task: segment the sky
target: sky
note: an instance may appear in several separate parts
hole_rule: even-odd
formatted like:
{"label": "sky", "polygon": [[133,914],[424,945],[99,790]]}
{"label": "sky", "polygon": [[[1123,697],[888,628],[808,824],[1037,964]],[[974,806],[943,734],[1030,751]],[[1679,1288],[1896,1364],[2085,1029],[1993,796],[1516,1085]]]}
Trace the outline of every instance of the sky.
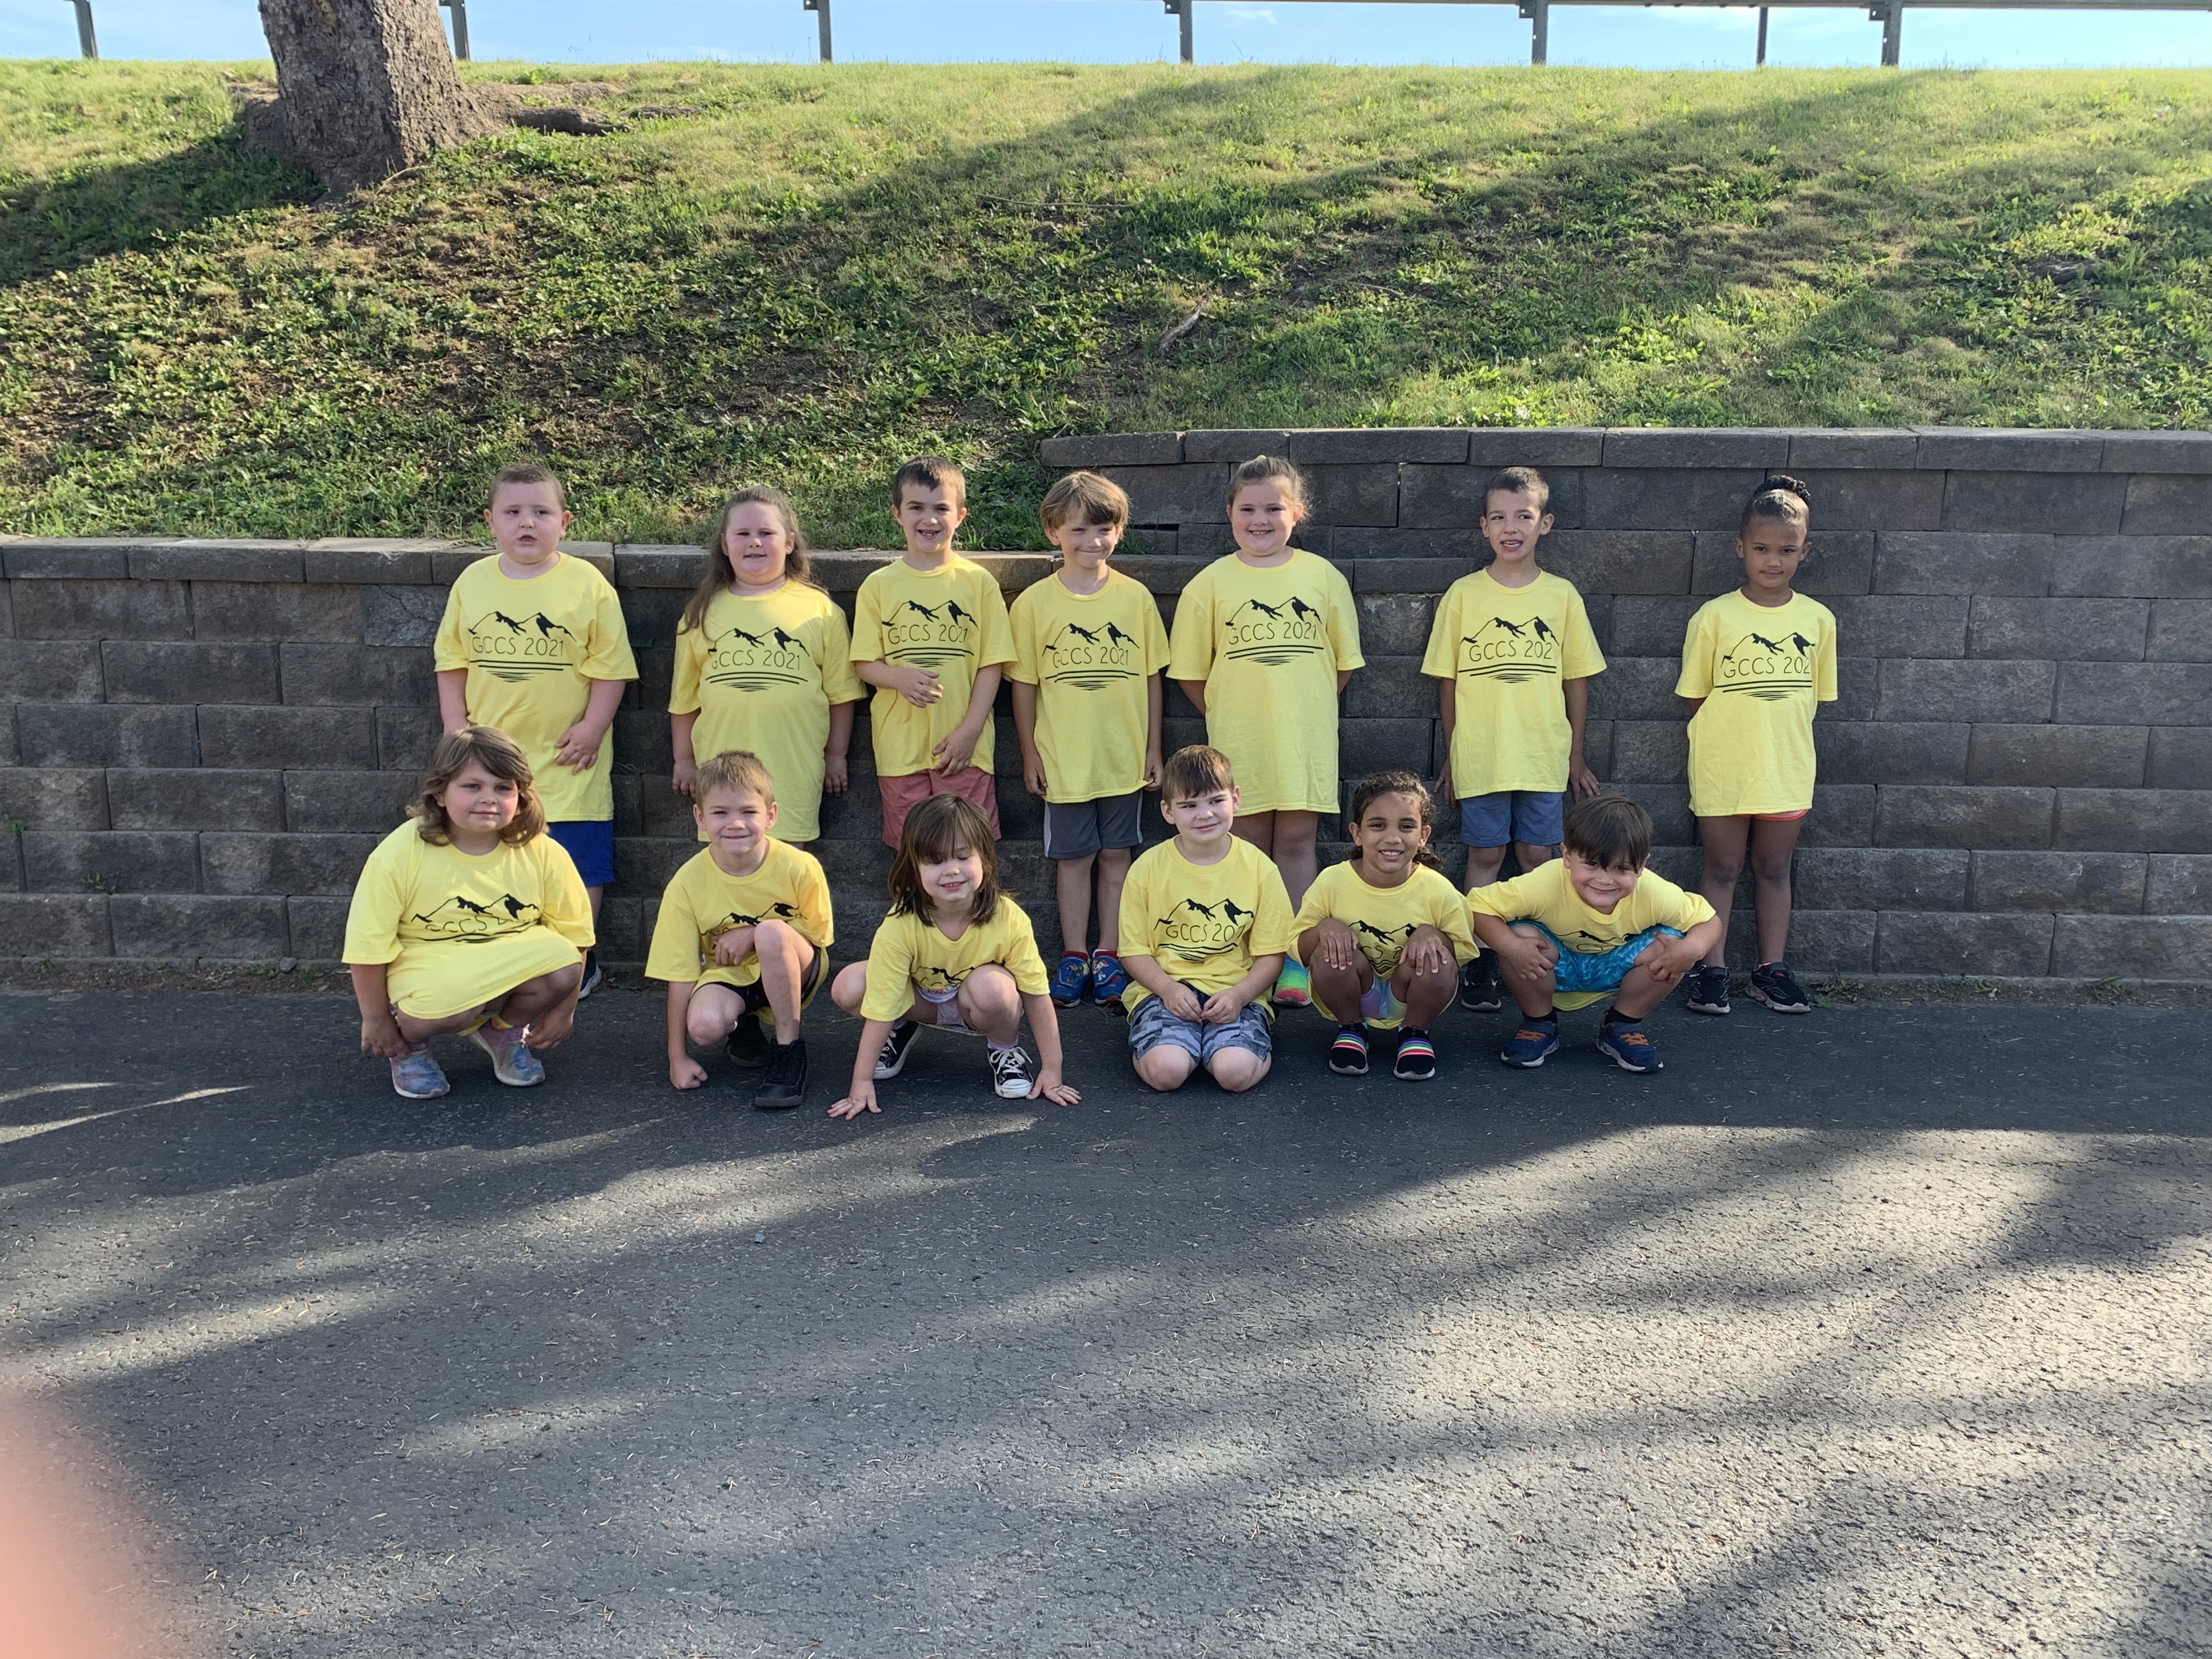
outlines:
{"label": "sky", "polygon": [[[812,61],[817,21],[796,0],[469,0],[473,56],[551,62],[611,62],[704,58],[744,61]],[[838,55],[842,61],[1047,60],[1109,63],[1175,58],[1177,25],[1156,0],[833,0]],[[1310,0],[1200,0],[1194,17],[1199,61],[1483,64],[1526,62],[1529,28],[1510,4],[1322,3]],[[1905,66],[2212,65],[2212,14],[2199,12],[1907,10],[1904,27]],[[1551,62],[1659,69],[1751,66],[1756,15],[1750,9],[1561,6],[1552,14]],[[92,0],[102,52],[106,58],[245,58],[265,57],[255,0]],[[1876,64],[1881,33],[1862,6],[1817,10],[1777,9],[1770,23],[1770,64],[1834,67]],[[0,57],[76,56],[75,15],[68,0],[0,0]]]}

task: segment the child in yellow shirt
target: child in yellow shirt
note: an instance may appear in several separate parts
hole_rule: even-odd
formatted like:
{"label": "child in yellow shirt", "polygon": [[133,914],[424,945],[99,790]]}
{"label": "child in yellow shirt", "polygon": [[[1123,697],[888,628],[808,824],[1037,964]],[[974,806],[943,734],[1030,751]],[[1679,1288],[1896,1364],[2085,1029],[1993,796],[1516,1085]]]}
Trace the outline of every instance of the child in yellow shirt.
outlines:
{"label": "child in yellow shirt", "polygon": [[[612,751],[607,731],[636,668],[615,589],[592,565],[560,551],[560,538],[571,520],[558,478],[542,465],[515,465],[497,474],[486,517],[497,553],[471,564],[453,584],[436,641],[434,659],[442,722],[448,733],[474,724],[497,727],[516,741],[529,762],[545,814],[547,832],[567,850],[587,890],[594,918],[613,873]],[[581,995],[589,996],[600,978],[596,955],[586,952]]]}
{"label": "child in yellow shirt", "polygon": [[[1128,978],[1119,956],[1119,908],[1133,848],[1142,846],[1142,793],[1160,781],[1162,680],[1170,650],[1157,604],[1145,586],[1107,565],[1128,521],[1129,499],[1119,487],[1097,474],[1079,471],[1050,487],[1039,510],[1045,533],[1063,555],[1059,569],[1018,595],[1011,608],[1012,708],[1026,787],[1046,800],[1042,844],[1054,867],[1063,951],[1052,975],[1052,1000],[1066,1007],[1091,994],[1100,1006],[1121,1013]],[[1097,945],[1089,947],[1094,868],[1097,883]]]}
{"label": "child in yellow shirt", "polygon": [[[1209,740],[1227,757],[1243,789],[1235,831],[1272,857],[1295,905],[1317,875],[1316,834],[1320,814],[1338,809],[1338,698],[1354,671],[1364,665],[1349,583],[1334,565],[1292,545],[1291,536],[1308,512],[1309,493],[1298,469],[1280,458],[1260,456],[1232,471],[1229,515],[1237,550],[1211,564],[1188,584],[1177,602],[1168,673],[1206,719]],[[1273,993],[1277,1003],[1303,1006],[1310,998],[1306,969],[1286,962]]]}
{"label": "child in yellow shirt", "polygon": [[594,942],[591,907],[574,863],[548,835],[528,761],[515,741],[492,727],[471,726],[441,737],[410,822],[392,831],[371,853],[353,891],[343,948],[362,1017],[362,1048],[388,1059],[394,1091],[410,1100],[443,1096],[451,1086],[429,1048],[433,1036],[464,1032],[490,1056],[500,1083],[531,1087],[545,1079],[538,1052],[558,1045],[569,1033],[582,976],[582,952]]}
{"label": "child in yellow shirt", "polygon": [[[663,896],[649,951],[647,976],[667,981],[667,1038],[670,1080],[679,1091],[700,1087],[708,1075],[688,1051],[690,1042],[707,1048],[724,1042],[738,1066],[766,1070],[751,1103],[758,1109],[786,1109],[801,1103],[807,1074],[806,1048],[799,1027],[804,1008],[820,983],[835,933],[831,899],[822,868],[812,855],[772,836],[780,818],[774,783],[760,758],[747,751],[724,751],[697,768],[693,816],[708,845],[676,872]],[[774,1021],[774,1045],[763,1042],[758,1016],[766,1011]]]}
{"label": "child in yellow shirt", "polygon": [[1583,1007],[1612,995],[1595,1046],[1624,1070],[1642,1073],[1663,1069],[1657,1046],[1640,1024],[1721,935],[1711,904],[1645,869],[1654,830],[1645,810],[1626,796],[1602,794],[1577,803],[1564,818],[1564,855],[1511,880],[1475,889],[1467,898],[1473,932],[1498,957],[1505,987],[1522,1012],[1522,1023],[1499,1056],[1509,1066],[1539,1067],[1559,1046],[1557,1010]]}

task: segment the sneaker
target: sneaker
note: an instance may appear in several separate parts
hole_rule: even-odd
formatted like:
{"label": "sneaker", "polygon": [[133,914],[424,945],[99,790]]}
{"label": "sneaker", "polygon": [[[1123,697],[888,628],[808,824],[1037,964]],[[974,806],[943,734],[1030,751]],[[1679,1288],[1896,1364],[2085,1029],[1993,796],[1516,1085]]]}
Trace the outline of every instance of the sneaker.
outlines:
{"label": "sneaker", "polygon": [[1066,952],[1060,957],[1049,978],[1048,989],[1051,1000],[1058,1007],[1071,1007],[1080,1002],[1091,988],[1092,979],[1090,959],[1080,952]]}
{"label": "sneaker", "polygon": [[918,1022],[901,1021],[894,1025],[879,1054],[872,1074],[874,1080],[882,1081],[896,1077],[902,1069],[921,1029]]}
{"label": "sneaker", "polygon": [[1345,1024],[1337,1030],[1328,1054],[1328,1067],[1333,1073],[1346,1076],[1363,1076],[1368,1074],[1370,1053],[1367,1036],[1363,1024]]}
{"label": "sneaker", "polygon": [[758,1017],[749,1012],[742,1014],[726,1042],[726,1054],[733,1065],[744,1069],[758,1069],[769,1064],[772,1047],[769,1035]]}
{"label": "sneaker", "polygon": [[1118,955],[1100,951],[1091,957],[1092,994],[1097,1006],[1118,1015],[1126,1013],[1124,997],[1131,979]]}
{"label": "sneaker", "polygon": [[1754,966],[1749,976],[1748,994],[1777,1012],[1790,1014],[1803,1014],[1811,1012],[1810,999],[1791,974],[1785,963],[1778,961]]}
{"label": "sneaker", "polygon": [[1558,1019],[1554,1017],[1541,1020],[1525,1019],[1500,1052],[1500,1058],[1505,1064],[1527,1068],[1540,1067],[1549,1055],[1559,1049]]}
{"label": "sneaker", "polygon": [[586,950],[583,961],[583,975],[577,994],[579,1000],[588,998],[601,982],[603,975],[595,950]]}
{"label": "sneaker", "polygon": [[503,1085],[518,1087],[534,1086],[544,1082],[546,1074],[542,1060],[526,1046],[526,1026],[496,1027],[487,1023],[469,1034],[471,1041],[491,1057],[496,1079]]}
{"label": "sneaker", "polygon": [[1303,1007],[1310,1006],[1310,975],[1304,965],[1286,960],[1272,992],[1272,1000],[1277,1006]]}
{"label": "sneaker", "polygon": [[1599,1051],[1613,1060],[1621,1069],[1638,1073],[1655,1072],[1664,1068],[1656,1043],[1639,1023],[1607,1019],[1602,1023],[1595,1045]]}
{"label": "sneaker", "polygon": [[1430,1080],[1437,1074],[1437,1055],[1433,1043],[1425,1030],[1408,1027],[1401,1030],[1393,1071],[1394,1077],[1401,1080]]}
{"label": "sneaker", "polygon": [[1730,1013],[1729,976],[1725,966],[1701,965],[1691,970],[1686,977],[1687,1006],[1691,1011],[1707,1015],[1725,1016]]}
{"label": "sneaker", "polygon": [[1000,1097],[1011,1099],[1029,1097],[1035,1082],[1030,1058],[1019,1045],[1003,1048],[992,1047],[989,1050],[989,1063],[993,1073],[994,1091]]}
{"label": "sneaker", "polygon": [[396,1093],[408,1099],[427,1099],[447,1094],[451,1085],[426,1042],[389,1061],[391,1079]]}
{"label": "sneaker", "polygon": [[1458,1006],[1469,1012],[1495,1012],[1503,1006],[1494,954],[1486,951],[1460,968],[1459,977]]}
{"label": "sneaker", "polygon": [[751,1101],[756,1109],[781,1110],[797,1107],[801,1103],[807,1076],[807,1052],[803,1036],[787,1045],[775,1044],[767,1062],[766,1072]]}

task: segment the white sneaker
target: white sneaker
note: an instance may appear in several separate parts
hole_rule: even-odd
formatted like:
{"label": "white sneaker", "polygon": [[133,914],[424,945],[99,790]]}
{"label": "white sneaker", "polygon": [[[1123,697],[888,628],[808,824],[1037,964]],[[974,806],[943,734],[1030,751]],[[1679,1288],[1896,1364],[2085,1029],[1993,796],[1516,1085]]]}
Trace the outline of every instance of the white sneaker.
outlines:
{"label": "white sneaker", "polygon": [[989,1051],[989,1061],[993,1073],[995,1094],[1003,1098],[1026,1098],[1030,1097],[1035,1080],[1030,1058],[1022,1048],[1016,1046],[1004,1048],[993,1048]]}

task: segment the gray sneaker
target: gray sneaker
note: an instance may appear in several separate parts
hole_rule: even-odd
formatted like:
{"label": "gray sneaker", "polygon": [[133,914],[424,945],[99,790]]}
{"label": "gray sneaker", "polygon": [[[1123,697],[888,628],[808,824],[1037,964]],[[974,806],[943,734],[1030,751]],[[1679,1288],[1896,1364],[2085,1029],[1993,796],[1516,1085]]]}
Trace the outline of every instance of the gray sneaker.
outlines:
{"label": "gray sneaker", "polygon": [[471,1041],[492,1058],[495,1077],[503,1085],[518,1087],[534,1086],[544,1082],[546,1074],[543,1063],[526,1043],[526,1026],[495,1028],[488,1023],[469,1034]]}
{"label": "gray sneaker", "polygon": [[428,1099],[447,1094],[451,1086],[426,1041],[404,1054],[389,1060],[391,1079],[396,1093],[408,1099]]}

